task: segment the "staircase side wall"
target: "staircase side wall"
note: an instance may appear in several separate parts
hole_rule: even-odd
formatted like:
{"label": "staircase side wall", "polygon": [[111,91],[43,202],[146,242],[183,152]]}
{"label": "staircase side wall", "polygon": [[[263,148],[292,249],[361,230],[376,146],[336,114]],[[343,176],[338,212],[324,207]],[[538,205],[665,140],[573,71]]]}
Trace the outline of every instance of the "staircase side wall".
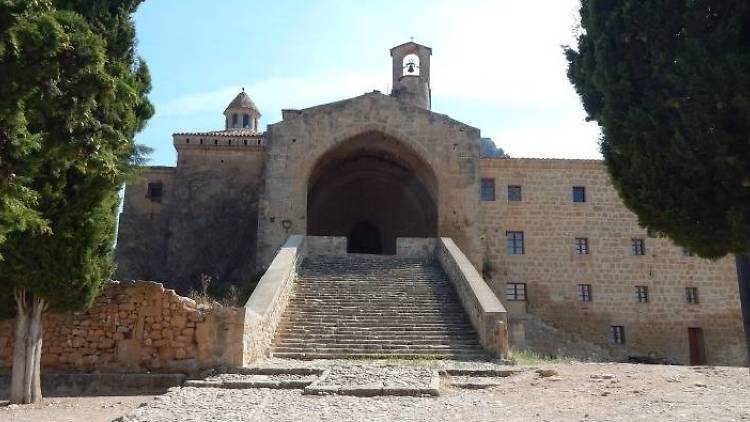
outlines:
{"label": "staircase side wall", "polygon": [[503,357],[507,355],[507,344],[506,311],[502,304],[482,278],[478,271],[450,238],[441,238],[438,244],[437,255],[439,261],[455,288],[463,306],[479,336],[480,342],[485,349]]}
{"label": "staircase side wall", "polygon": [[269,354],[275,332],[282,315],[288,303],[297,274],[298,267],[304,255],[305,236],[297,235],[292,235],[276,255],[270,266],[261,279],[245,306],[244,347],[244,363],[249,363]]}

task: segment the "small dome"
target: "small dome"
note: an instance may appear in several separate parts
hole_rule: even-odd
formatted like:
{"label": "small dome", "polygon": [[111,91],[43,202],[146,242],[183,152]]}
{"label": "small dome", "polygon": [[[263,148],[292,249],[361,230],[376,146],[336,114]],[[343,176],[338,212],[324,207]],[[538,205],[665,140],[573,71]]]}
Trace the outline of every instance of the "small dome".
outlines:
{"label": "small dome", "polygon": [[229,104],[225,110],[225,114],[229,109],[249,109],[260,115],[259,110],[247,93],[246,94],[243,87],[242,93],[241,91]]}

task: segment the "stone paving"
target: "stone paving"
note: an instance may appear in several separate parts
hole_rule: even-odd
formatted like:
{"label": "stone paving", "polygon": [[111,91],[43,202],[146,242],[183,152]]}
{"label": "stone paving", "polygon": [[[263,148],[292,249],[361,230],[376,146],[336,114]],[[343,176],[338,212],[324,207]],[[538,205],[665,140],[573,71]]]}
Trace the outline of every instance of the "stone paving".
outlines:
{"label": "stone paving", "polygon": [[376,396],[436,396],[440,394],[441,382],[450,386],[469,388],[482,388],[497,385],[501,380],[515,372],[502,363],[455,361],[384,361],[380,360],[370,361],[330,360],[304,361],[281,359],[270,359],[252,366],[222,373],[210,374],[200,379],[187,381],[185,387],[238,389],[247,388],[302,389],[304,394],[328,395],[333,394],[371,397]]}
{"label": "stone paving", "polygon": [[[275,389],[259,388],[239,389],[183,387],[175,389],[121,418],[118,422],[269,421],[327,421],[334,422],[389,421],[409,422],[424,421],[543,421],[566,422],[597,421],[630,422],[675,421],[710,421],[714,422],[750,420],[750,379],[745,368],[697,368],[673,366],[585,363],[540,363],[541,368],[513,367],[524,370],[500,379],[496,386],[480,389],[456,388],[444,382],[449,378],[443,375],[440,395],[436,397],[396,397],[392,396],[360,397],[331,394],[306,396],[301,389]],[[449,367],[453,362],[399,362],[393,368],[404,367],[404,375],[420,373],[421,368]],[[449,375],[456,381],[467,381],[467,375]],[[373,371],[378,371],[383,363],[369,367]],[[456,367],[443,370],[445,374]]]}

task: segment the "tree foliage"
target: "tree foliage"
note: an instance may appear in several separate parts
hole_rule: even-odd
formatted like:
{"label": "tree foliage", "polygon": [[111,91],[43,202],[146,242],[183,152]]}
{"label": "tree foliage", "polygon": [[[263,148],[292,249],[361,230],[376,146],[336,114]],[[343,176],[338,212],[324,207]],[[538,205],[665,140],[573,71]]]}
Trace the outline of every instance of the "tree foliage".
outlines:
{"label": "tree foliage", "polygon": [[11,393],[11,401],[25,403],[40,400],[39,364],[42,344],[41,313],[47,309],[66,311],[83,309],[91,304],[102,284],[111,274],[118,192],[132,167],[131,163],[142,159],[143,149],[135,145],[134,137],[154,111],[146,96],[150,89],[148,69],[135,55],[135,31],[131,16],[141,1],[91,0],[0,0],[0,152],[0,293],[0,297],[13,297],[17,313]]}
{"label": "tree foliage", "polygon": [[742,0],[584,0],[580,9],[582,30],[576,49],[567,49],[568,75],[580,96],[589,119],[598,122],[602,129],[601,150],[614,184],[628,208],[637,214],[641,225],[656,233],[663,234],[705,258],[717,258],[730,253],[750,253],[750,2]]}
{"label": "tree foliage", "polygon": [[[6,286],[21,287],[48,300],[54,309],[80,309],[91,302],[99,284],[110,275],[117,193],[127,173],[130,160],[139,151],[132,139],[154,111],[145,96],[150,89],[148,70],[134,54],[135,34],[131,16],[140,1],[83,0],[79,1],[0,1],[0,72],[5,80],[0,87],[0,145],[6,145],[1,160],[5,172],[21,182],[3,184],[3,189],[19,192],[0,212],[0,225],[7,234],[7,242],[0,247],[4,259],[0,264],[0,282]],[[29,227],[33,222],[41,230],[11,230]]]}

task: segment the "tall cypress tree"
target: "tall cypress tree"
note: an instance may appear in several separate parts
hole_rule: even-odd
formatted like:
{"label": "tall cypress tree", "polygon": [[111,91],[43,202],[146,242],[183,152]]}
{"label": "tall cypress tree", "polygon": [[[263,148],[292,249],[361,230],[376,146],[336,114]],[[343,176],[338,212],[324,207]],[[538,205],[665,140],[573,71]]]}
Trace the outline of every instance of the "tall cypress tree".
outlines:
{"label": "tall cypress tree", "polygon": [[41,314],[47,309],[61,311],[79,310],[89,306],[112,270],[112,249],[119,190],[138,150],[132,138],[154,111],[146,96],[150,87],[147,67],[134,55],[135,33],[131,16],[139,2],[97,0],[75,1],[40,0],[36,2],[0,0],[0,73],[6,77],[1,89],[0,133],[7,133],[11,162],[17,178],[22,177],[20,200],[27,208],[28,219],[39,224],[36,230],[7,230],[7,240],[0,247],[0,288],[12,292],[17,311],[11,392],[11,400],[20,404],[40,400]]}
{"label": "tall cypress tree", "polygon": [[[612,180],[626,206],[638,216],[640,224],[655,233],[663,234],[702,257],[714,259],[737,253],[739,275],[750,275],[745,256],[750,252],[750,2],[742,0],[583,0],[580,11],[582,31],[577,47],[566,51],[569,62],[568,75],[580,96],[589,119],[598,122],[602,129],[601,149]],[[750,343],[750,281],[739,278],[749,350]]]}

